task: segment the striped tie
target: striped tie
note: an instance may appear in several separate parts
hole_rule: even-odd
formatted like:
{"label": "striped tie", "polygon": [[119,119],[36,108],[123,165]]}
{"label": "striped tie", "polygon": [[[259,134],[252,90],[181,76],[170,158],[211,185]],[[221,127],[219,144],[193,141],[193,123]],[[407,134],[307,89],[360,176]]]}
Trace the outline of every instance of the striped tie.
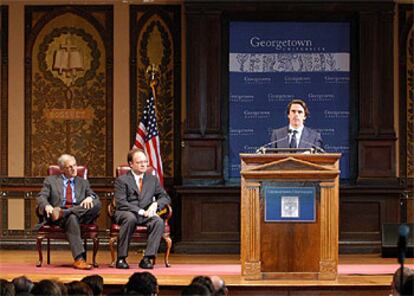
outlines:
{"label": "striped tie", "polygon": [[71,182],[72,181],[68,180],[66,190],[66,199],[65,206],[69,208],[72,207],[73,202],[72,199],[72,191]]}

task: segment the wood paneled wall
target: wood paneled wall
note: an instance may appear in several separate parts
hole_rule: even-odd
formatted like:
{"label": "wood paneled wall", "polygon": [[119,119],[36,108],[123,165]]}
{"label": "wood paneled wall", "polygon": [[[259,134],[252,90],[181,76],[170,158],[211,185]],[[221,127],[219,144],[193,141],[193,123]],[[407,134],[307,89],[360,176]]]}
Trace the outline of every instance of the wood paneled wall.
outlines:
{"label": "wood paneled wall", "polygon": [[8,149],[7,143],[8,131],[8,116],[7,112],[8,108],[8,102],[7,98],[8,94],[8,50],[7,46],[8,42],[8,7],[6,6],[0,5],[0,72],[0,112],[1,116],[0,121],[0,175],[7,175]]}

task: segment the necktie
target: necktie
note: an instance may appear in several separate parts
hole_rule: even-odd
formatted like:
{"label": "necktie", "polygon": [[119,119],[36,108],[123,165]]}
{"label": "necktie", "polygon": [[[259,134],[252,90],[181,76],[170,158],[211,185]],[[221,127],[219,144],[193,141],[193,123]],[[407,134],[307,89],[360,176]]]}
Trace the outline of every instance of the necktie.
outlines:
{"label": "necktie", "polygon": [[289,146],[289,148],[297,148],[297,141],[296,136],[297,130],[293,130],[292,133],[291,140]]}
{"label": "necktie", "polygon": [[72,181],[68,180],[66,190],[66,201],[65,206],[68,207],[72,207],[72,191],[71,182]]}
{"label": "necktie", "polygon": [[139,177],[139,182],[138,180],[139,187],[139,191],[142,191],[143,182],[143,178],[141,177]]}

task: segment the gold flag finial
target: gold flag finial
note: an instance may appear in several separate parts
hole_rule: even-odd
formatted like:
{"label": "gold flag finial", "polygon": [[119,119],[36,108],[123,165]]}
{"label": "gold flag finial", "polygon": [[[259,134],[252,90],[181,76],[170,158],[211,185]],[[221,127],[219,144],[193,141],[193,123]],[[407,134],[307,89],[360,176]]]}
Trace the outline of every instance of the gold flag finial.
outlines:
{"label": "gold flag finial", "polygon": [[160,76],[160,69],[158,65],[154,64],[151,64],[147,67],[146,72],[147,80],[149,83],[150,84],[157,83]]}

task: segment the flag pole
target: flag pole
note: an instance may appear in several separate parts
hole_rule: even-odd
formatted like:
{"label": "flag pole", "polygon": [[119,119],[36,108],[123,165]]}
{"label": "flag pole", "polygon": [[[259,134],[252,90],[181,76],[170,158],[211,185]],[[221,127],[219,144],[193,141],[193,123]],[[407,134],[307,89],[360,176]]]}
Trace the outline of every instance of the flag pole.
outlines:
{"label": "flag pole", "polygon": [[161,186],[163,186],[163,171],[161,155],[160,140],[157,124],[156,93],[156,88],[160,74],[159,66],[152,64],[148,66],[146,71],[148,83],[151,89],[149,99],[146,104],[147,111],[143,118],[142,128],[143,133],[146,136],[137,135],[138,141],[138,145],[142,146],[148,155],[149,159],[149,162],[156,170]]}
{"label": "flag pole", "polygon": [[154,99],[154,106],[156,112],[156,109],[157,111],[155,102],[157,101],[156,94],[156,87],[158,83],[158,78],[160,75],[159,71],[160,72],[159,68],[160,67],[155,64],[152,64],[148,66],[146,71],[148,76],[149,84],[150,87],[152,91]]}

